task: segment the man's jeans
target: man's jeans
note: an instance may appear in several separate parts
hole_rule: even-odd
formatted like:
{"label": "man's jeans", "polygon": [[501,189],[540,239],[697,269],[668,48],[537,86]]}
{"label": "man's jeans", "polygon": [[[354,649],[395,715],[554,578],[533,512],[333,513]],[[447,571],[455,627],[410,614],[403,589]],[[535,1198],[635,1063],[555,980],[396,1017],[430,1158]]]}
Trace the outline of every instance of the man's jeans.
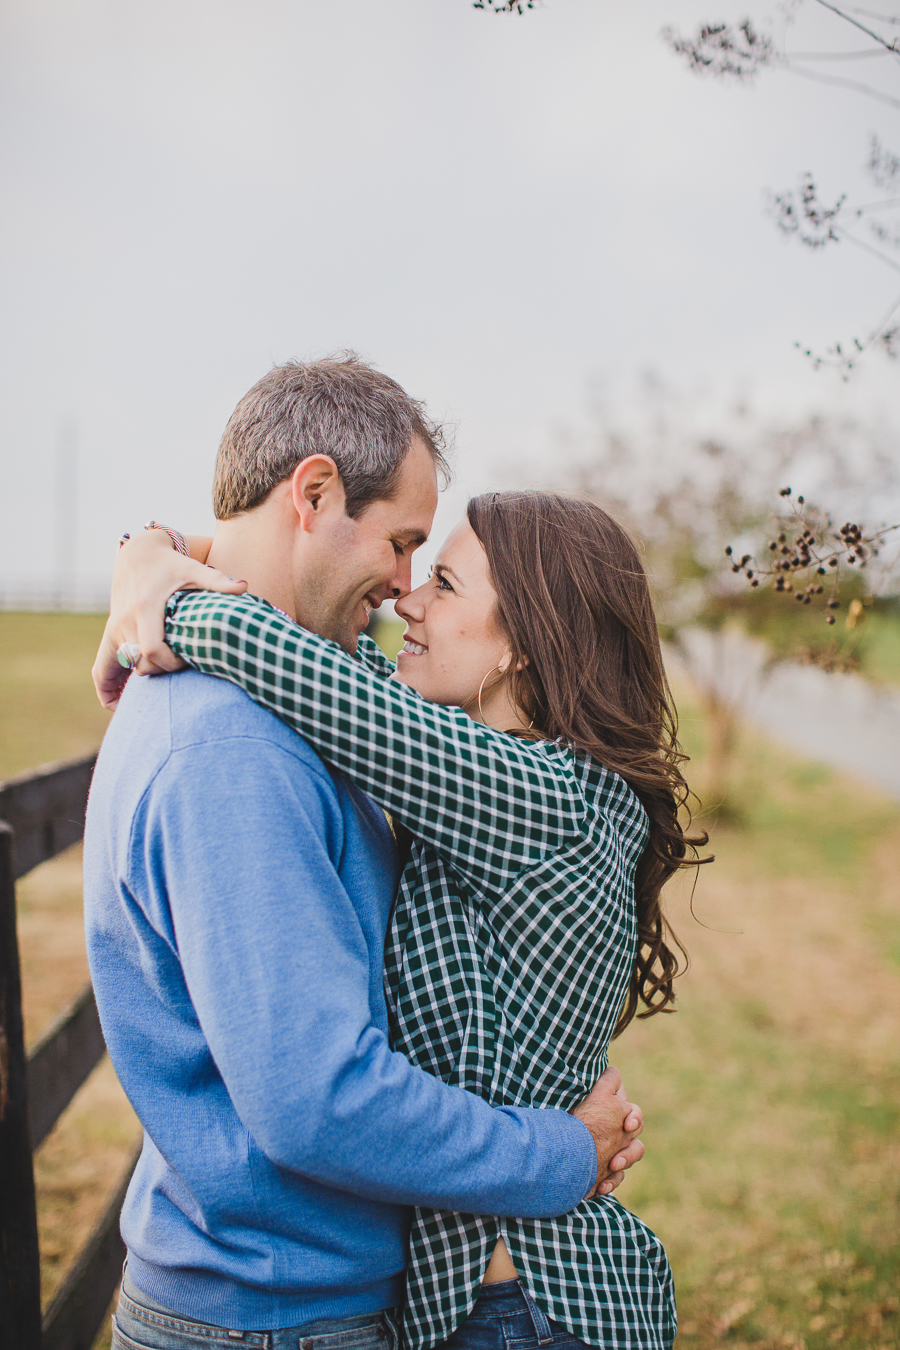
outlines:
{"label": "man's jeans", "polygon": [[342,1318],[321,1320],[296,1327],[265,1331],[233,1330],[188,1319],[166,1309],[131,1286],[126,1273],[113,1321],[112,1346],[114,1350],[215,1350],[219,1347],[253,1347],[259,1350],[398,1350],[399,1340],[397,1318],[392,1310]]}

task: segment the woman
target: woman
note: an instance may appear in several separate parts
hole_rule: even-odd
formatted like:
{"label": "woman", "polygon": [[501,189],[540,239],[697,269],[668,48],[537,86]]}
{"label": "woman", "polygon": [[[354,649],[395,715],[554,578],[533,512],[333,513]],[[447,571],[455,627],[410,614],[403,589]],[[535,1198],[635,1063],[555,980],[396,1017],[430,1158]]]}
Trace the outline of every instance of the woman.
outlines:
{"label": "woman", "polygon": [[[658,897],[663,883],[689,861],[678,812],[687,794],[647,580],[633,542],[614,520],[594,504],[549,493],[505,493],[476,497],[442,551],[429,581],[395,606],[408,625],[396,672],[365,637],[354,659],[256,597],[181,591],[167,605],[166,640],[177,654],[202,671],[232,680],[303,735],[331,763],[366,790],[412,838],[387,945],[386,985],[394,1048],[437,1076],[500,1104],[570,1109],[587,1093],[605,1065],[608,1043],[646,1005],[643,1017],[669,1009],[678,959],[668,945]],[[469,1346],[478,1330],[499,1334],[504,1318],[522,1316],[543,1344],[577,1341],[599,1346],[669,1347],[676,1331],[671,1273],[659,1239],[610,1196],[596,1196],[557,1220],[517,1220],[417,1210],[412,1225],[404,1335],[413,1346]]]}

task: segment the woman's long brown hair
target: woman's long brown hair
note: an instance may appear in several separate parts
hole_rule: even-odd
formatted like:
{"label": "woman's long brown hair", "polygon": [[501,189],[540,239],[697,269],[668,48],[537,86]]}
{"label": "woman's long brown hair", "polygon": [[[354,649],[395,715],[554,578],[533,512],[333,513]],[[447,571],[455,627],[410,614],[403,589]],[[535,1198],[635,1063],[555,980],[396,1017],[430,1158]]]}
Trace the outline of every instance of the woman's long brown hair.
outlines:
{"label": "woman's long brown hair", "polygon": [[497,601],[497,617],[509,639],[513,656],[510,691],[517,704],[535,718],[533,735],[566,744],[619,774],[637,795],[649,817],[649,835],[634,875],[638,947],[628,993],[614,1034],[619,1035],[632,1019],[674,1009],[673,981],[686,950],[670,930],[660,905],[661,888],[677,870],[710,860],[695,857],[707,835],[686,838],[679,815],[690,794],[679,765],[686,759],[677,741],[677,717],[664,668],[648,580],[636,546],[624,528],[595,503],[554,493],[522,491],[484,494],[469,501],[466,517],[485,550]]}

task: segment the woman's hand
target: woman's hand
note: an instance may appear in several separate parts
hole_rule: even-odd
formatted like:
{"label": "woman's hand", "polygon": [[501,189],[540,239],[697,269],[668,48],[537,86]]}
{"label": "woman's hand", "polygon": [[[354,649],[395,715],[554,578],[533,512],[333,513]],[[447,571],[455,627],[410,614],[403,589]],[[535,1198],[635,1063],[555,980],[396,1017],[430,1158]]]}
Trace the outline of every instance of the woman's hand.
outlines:
{"label": "woman's hand", "polygon": [[92,671],[95,687],[101,704],[108,710],[114,709],[131,672],[119,663],[116,654],[123,643],[133,644],[141,656],[134,668],[138,674],[158,674],[178,670],[185,664],[171,652],[164,642],[164,613],[167,600],[176,591],[183,589],[202,589],[241,595],[247,588],[247,582],[233,580],[220,571],[178,553],[166,532],[150,528],[128,541],[119,550],[114,567],[109,618]]}
{"label": "woman's hand", "polygon": [[641,1160],[644,1154],[644,1146],[638,1137],[644,1128],[643,1114],[639,1106],[629,1102],[619,1071],[613,1066],[609,1066],[598,1080],[591,1092],[571,1113],[583,1122],[592,1134],[597,1151],[598,1169],[596,1181],[586,1197],[610,1194],[623,1181],[625,1170]]}

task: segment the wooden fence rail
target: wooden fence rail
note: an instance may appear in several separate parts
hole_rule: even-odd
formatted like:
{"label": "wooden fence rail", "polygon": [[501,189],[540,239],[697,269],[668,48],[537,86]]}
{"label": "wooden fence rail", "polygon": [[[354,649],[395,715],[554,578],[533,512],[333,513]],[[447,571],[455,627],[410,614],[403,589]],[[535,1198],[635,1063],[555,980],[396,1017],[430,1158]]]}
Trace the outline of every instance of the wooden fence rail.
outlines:
{"label": "wooden fence rail", "polygon": [[16,924],[15,881],[39,864],[52,858],[83,837],[85,810],[95,755],[47,767],[0,785],[0,1350],[90,1350],[120,1275],[124,1250],[118,1230],[118,1217],[136,1157],[132,1161],[119,1188],[46,1314],[41,1318],[39,1254],[32,1152],[40,1145],[106,1051],[92,991],[89,983],[26,1057],[23,1033],[20,968]]}

